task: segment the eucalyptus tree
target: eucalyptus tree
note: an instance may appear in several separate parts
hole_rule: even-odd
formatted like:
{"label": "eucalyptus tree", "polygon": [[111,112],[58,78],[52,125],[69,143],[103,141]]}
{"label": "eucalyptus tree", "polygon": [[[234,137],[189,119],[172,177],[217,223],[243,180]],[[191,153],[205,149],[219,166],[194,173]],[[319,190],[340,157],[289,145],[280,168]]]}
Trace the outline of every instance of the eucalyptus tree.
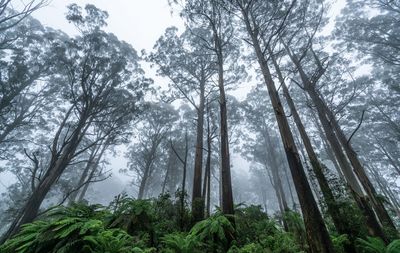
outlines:
{"label": "eucalyptus tree", "polygon": [[398,57],[400,48],[399,26],[400,24],[400,6],[396,1],[382,0],[373,0],[363,1],[353,0],[348,2],[346,6],[338,17],[334,35],[337,42],[338,49],[346,49],[347,52],[351,52],[360,58],[364,64],[369,65],[372,70],[369,72],[370,82],[376,85],[371,85],[365,95],[368,103],[370,106],[368,111],[372,119],[370,124],[376,134],[380,140],[374,143],[382,153],[390,162],[393,169],[399,173],[398,163],[393,156],[399,145],[400,133],[398,111],[400,96],[400,91],[398,83],[399,77],[399,70],[400,58]]}
{"label": "eucalyptus tree", "polygon": [[[320,5],[320,14],[313,17],[309,12],[315,12],[315,8],[305,8],[303,13],[299,13],[300,16],[311,17],[309,23],[304,23],[304,19],[300,19],[299,23],[293,22],[291,25],[293,29],[289,30],[282,36],[280,41],[285,49],[287,54],[298,72],[303,88],[307,93],[315,107],[327,138],[330,143],[341,166],[344,174],[353,192],[353,196],[368,220],[368,224],[372,234],[379,236],[385,239],[385,236],[377,220],[373,211],[369,206],[369,200],[381,222],[385,225],[395,230],[394,225],[383,204],[377,197],[376,191],[368,177],[359,158],[350,141],[353,134],[347,137],[339,124],[335,114],[328,106],[326,100],[322,97],[318,91],[317,85],[324,76],[331,63],[327,54],[322,51],[315,50],[315,33],[320,30],[323,23],[324,6]],[[363,188],[367,194],[367,198],[364,197]],[[305,64],[305,59],[309,59],[306,63]],[[314,66],[310,65],[312,62]]]}
{"label": "eucalyptus tree", "polygon": [[49,2],[46,0],[31,0],[24,2],[9,0],[2,0],[0,3],[0,49],[9,48],[13,43],[19,36],[23,36],[23,34],[15,35],[14,33],[11,37],[10,34],[6,33],[8,30],[13,29],[17,26],[27,18],[35,11],[46,5]]}
{"label": "eucalyptus tree", "polygon": [[[181,4],[182,10],[181,14],[185,18],[187,26],[195,32],[194,27],[200,27],[202,31],[207,31],[208,35],[200,34],[195,35],[203,41],[203,49],[211,54],[215,57],[217,73],[217,81],[219,94],[220,114],[220,142],[221,164],[221,188],[222,212],[226,214],[233,214],[234,210],[232,188],[230,164],[229,139],[228,135],[228,119],[226,95],[226,85],[230,82],[236,81],[242,76],[239,70],[232,76],[225,75],[227,71],[226,66],[229,62],[231,67],[237,56],[237,52],[233,38],[233,24],[230,15],[227,15],[224,4],[220,1],[208,1],[202,0],[200,1],[191,0],[187,1],[169,1],[177,4]],[[204,216],[195,214],[195,220],[201,219]]]}
{"label": "eucalyptus tree", "polygon": [[178,118],[178,114],[171,105],[162,103],[152,103],[144,113],[136,130],[137,132],[136,136],[138,139],[138,143],[131,145],[126,156],[129,158],[128,170],[133,171],[136,178],[136,182],[138,186],[138,199],[146,198],[146,194],[150,181],[158,171],[157,161],[164,158],[161,156],[162,152],[161,148],[163,142],[167,142],[173,125]]}
{"label": "eucalyptus tree", "polygon": [[192,198],[192,207],[195,217],[201,217],[204,211],[204,198],[202,195],[202,181],[204,126],[205,102],[214,88],[210,84],[210,80],[216,72],[215,63],[215,56],[203,50],[202,46],[203,42],[198,36],[204,38],[209,35],[206,31],[202,31],[200,27],[194,31],[186,30],[182,35],[178,36],[176,28],[172,27],[167,29],[164,35],[159,39],[154,47],[155,52],[151,53],[148,59],[158,67],[158,73],[162,76],[167,77],[170,81],[170,89],[168,92],[173,99],[183,99],[193,106],[197,112],[196,129],[196,144],[194,170]]}
{"label": "eucalyptus tree", "polygon": [[[76,5],[70,5],[67,18],[70,22],[74,23],[81,33],[75,38],[61,41],[53,46],[57,56],[57,71],[52,81],[63,87],[59,94],[65,101],[65,112],[55,132],[50,148],[50,158],[42,178],[14,221],[5,237],[6,238],[16,233],[22,225],[34,220],[42,203],[50,189],[54,185],[73,159],[86,150],[119,129],[130,121],[139,110],[144,89],[148,84],[148,80],[143,77],[143,72],[138,63],[139,59],[135,51],[127,43],[119,41],[116,37],[101,30],[106,23],[107,13],[102,11],[90,4],[85,7],[86,15],[82,14],[82,9]],[[82,146],[82,140],[95,128],[102,128],[104,133],[100,139],[94,140],[88,145]]]}
{"label": "eucalyptus tree", "polygon": [[234,7],[238,17],[241,21],[247,35],[246,39],[253,48],[263,76],[270,98],[273,107],[288,162],[299,199],[305,223],[308,242],[312,252],[333,252],[333,246],[320,211],[314,198],[301,161],[298,152],[284,109],[282,105],[273,79],[268,61],[269,54],[268,50],[273,44],[286,25],[287,19],[293,8],[298,7],[295,1],[288,2],[262,1],[250,1],[227,1]]}
{"label": "eucalyptus tree", "polygon": [[[281,152],[279,144],[276,140],[277,133],[270,130],[276,126],[272,125],[271,127],[272,120],[270,116],[273,115],[271,110],[267,106],[268,101],[267,96],[267,91],[261,87],[257,87],[248,94],[245,101],[242,104],[246,121],[246,129],[250,132],[245,145],[245,153],[250,153],[251,160],[261,164],[265,169],[275,191],[276,196],[282,217],[285,213],[285,212],[290,210],[287,201],[282,181],[282,173],[279,173],[284,169],[285,163],[281,164],[280,161]],[[284,223],[286,230],[287,228],[286,223]],[[253,137],[249,137],[252,135],[256,135]]]}
{"label": "eucalyptus tree", "polygon": [[48,81],[50,77],[52,65],[55,61],[55,53],[52,47],[53,43],[64,36],[62,34],[58,34],[52,29],[43,27],[37,20],[29,17],[24,20],[16,26],[11,28],[3,33],[18,37],[12,43],[12,48],[0,49],[0,55],[2,59],[0,62],[0,148],[3,160],[6,156],[8,150],[21,143],[26,143],[28,133],[32,134],[33,129],[44,126],[46,121],[44,112],[51,110],[55,105],[55,101],[46,99],[56,94],[58,90],[55,85],[50,85]]}

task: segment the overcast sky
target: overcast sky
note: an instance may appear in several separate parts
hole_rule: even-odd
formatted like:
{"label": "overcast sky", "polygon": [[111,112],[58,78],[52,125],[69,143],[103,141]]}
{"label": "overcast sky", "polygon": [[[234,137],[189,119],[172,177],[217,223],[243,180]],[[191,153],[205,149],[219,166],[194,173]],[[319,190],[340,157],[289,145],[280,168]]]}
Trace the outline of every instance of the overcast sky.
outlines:
{"label": "overcast sky", "polygon": [[172,26],[183,27],[183,23],[176,14],[172,15],[167,0],[52,0],[49,5],[35,12],[33,16],[40,20],[44,25],[59,29],[70,34],[74,34],[74,27],[65,20],[65,15],[68,5],[74,3],[83,6],[89,3],[94,5],[99,8],[108,12],[109,16],[107,30],[117,35],[119,38],[128,42],[138,51],[142,49],[150,50],[153,46],[155,42],[164,32],[167,27]]}

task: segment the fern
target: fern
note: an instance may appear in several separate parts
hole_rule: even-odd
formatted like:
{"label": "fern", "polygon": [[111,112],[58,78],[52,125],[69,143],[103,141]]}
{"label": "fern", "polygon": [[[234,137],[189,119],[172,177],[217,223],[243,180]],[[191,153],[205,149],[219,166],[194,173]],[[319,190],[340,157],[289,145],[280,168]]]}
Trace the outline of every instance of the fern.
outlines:
{"label": "fern", "polygon": [[172,253],[188,253],[203,252],[200,250],[203,245],[198,239],[196,236],[190,235],[186,235],[182,233],[176,233],[174,234],[169,234],[163,237],[162,241],[166,248],[164,251],[167,253],[171,252]]}
{"label": "fern", "polygon": [[38,221],[23,226],[21,232],[16,236],[7,242],[0,248],[0,252],[9,253],[72,253],[79,252],[86,253],[96,252],[119,253],[132,252],[135,247],[133,238],[124,231],[119,229],[107,229],[102,221],[93,217],[104,218],[105,212],[98,210],[99,206],[79,206],[75,205],[69,208],[61,207],[54,210],[46,220]]}
{"label": "fern", "polygon": [[395,240],[388,245],[386,251],[386,253],[399,253],[400,251],[400,240],[398,239],[399,240]]}
{"label": "fern", "polygon": [[190,231],[189,235],[197,237],[201,242],[208,244],[212,248],[228,248],[228,240],[234,237],[235,230],[233,226],[229,220],[225,216],[221,215],[214,215],[205,220],[197,223]]}
{"label": "fern", "polygon": [[392,242],[387,246],[385,244],[380,238],[372,237],[367,237],[367,239],[366,240],[359,238],[356,241],[358,249],[363,253],[399,253],[400,251],[400,240],[395,240]]}

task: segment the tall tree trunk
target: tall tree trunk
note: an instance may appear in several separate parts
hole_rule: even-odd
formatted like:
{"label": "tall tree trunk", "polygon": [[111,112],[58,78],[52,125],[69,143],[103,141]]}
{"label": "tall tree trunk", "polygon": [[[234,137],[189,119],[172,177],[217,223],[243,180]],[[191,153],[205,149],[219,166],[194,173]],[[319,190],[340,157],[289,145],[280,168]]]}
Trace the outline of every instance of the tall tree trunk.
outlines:
{"label": "tall tree trunk", "polygon": [[398,217],[400,218],[400,203],[398,199],[388,186],[388,184],[385,178],[383,178],[375,167],[370,165],[370,166],[367,167],[370,169],[371,173],[374,177],[376,182],[377,182],[386,198],[391,202],[394,209]]}
{"label": "tall tree trunk", "polygon": [[181,188],[182,190],[180,198],[180,211],[181,209],[180,218],[180,223],[181,231],[183,231],[184,227],[184,221],[185,209],[185,205],[186,185],[187,164],[188,154],[188,148],[189,150],[188,143],[188,135],[186,131],[185,136],[185,152],[183,162],[183,172]]}
{"label": "tall tree trunk", "polygon": [[197,128],[196,135],[197,133],[196,142],[195,160],[194,167],[193,187],[192,196],[192,213],[194,222],[201,221],[204,217],[204,195],[202,195],[202,177],[203,155],[203,142],[204,122],[205,100],[205,82],[203,79],[200,83],[200,98],[199,105],[197,109]]}
{"label": "tall tree trunk", "polygon": [[323,131],[321,125],[318,121],[317,117],[313,114],[312,116],[314,120],[314,123],[317,128],[318,133],[322,142],[326,153],[329,159],[332,163],[338,175],[341,179],[346,180],[341,170],[337,160],[336,159],[335,155],[329,143],[327,143],[326,138],[324,135],[324,129]]}
{"label": "tall tree trunk", "polygon": [[[212,151],[213,131],[211,128],[211,118],[212,116],[210,110],[210,105],[211,104],[207,103],[207,154],[205,170],[205,182],[203,194],[203,198],[205,197],[206,199],[206,211],[205,216],[207,219],[210,215],[210,209],[211,189],[211,165]],[[206,192],[206,197],[204,194],[204,192]]]}
{"label": "tall tree trunk", "polygon": [[[222,211],[224,214],[233,215],[234,211],[233,195],[231,177],[230,159],[229,148],[228,126],[227,113],[227,105],[225,92],[224,79],[224,64],[222,44],[220,37],[218,35],[218,31],[214,28],[213,32],[214,34],[214,40],[217,57],[218,79],[219,96],[220,112],[220,142],[221,164],[221,191]],[[233,221],[232,215],[229,220]]]}
{"label": "tall tree trunk", "polygon": [[[277,63],[272,51],[269,50],[271,57],[273,63],[285,97],[289,107],[295,123],[299,132],[305,149],[309,160],[311,164],[312,168],[317,180],[329,213],[337,230],[341,234],[352,234],[350,228],[344,223],[337,205],[334,195],[324,174],[324,168],[326,168],[319,160],[315,152],[310,139],[307,133],[291,96],[288,88],[285,82],[279,66]],[[346,250],[349,252],[355,252],[355,248]]]}
{"label": "tall tree trunk", "polygon": [[[92,168],[96,153],[97,152],[99,147],[94,147],[96,148],[93,148],[89,156],[88,160],[80,178],[76,186],[77,187],[81,187],[84,183],[89,173],[90,169],[91,168]],[[78,195],[80,188],[76,189],[75,190],[70,196],[69,205],[70,205],[75,202]]]}
{"label": "tall tree trunk", "polygon": [[299,199],[303,215],[306,231],[309,246],[312,253],[328,253],[334,252],[332,243],[320,212],[314,198],[300,159],[283,107],[281,103],[266,60],[258,40],[258,36],[252,28],[250,19],[247,12],[243,11],[242,13],[247,30],[250,37],[265,81],[278,124],[285,152]]}
{"label": "tall tree trunk", "polygon": [[162,187],[161,194],[164,194],[168,179],[169,179],[173,162],[172,156],[174,155],[171,147],[169,147],[168,158],[167,166],[166,171],[165,177],[163,181]]}
{"label": "tall tree trunk", "polygon": [[294,211],[297,211],[297,204],[295,200],[294,193],[293,195],[292,187],[291,183],[289,179],[288,170],[285,165],[284,174],[285,172],[285,177],[288,189],[289,189],[289,193],[291,198],[292,203],[292,207]]}
{"label": "tall tree trunk", "polygon": [[362,189],[344,153],[337,137],[333,129],[332,122],[327,118],[326,111],[318,93],[315,90],[314,86],[305,72],[302,66],[295,55],[291,53],[291,51],[286,44],[282,42],[290,58],[295,65],[300,75],[303,84],[314,105],[323,128],[327,139],[330,144],[349,186],[351,192],[360,210],[364,215],[366,219],[366,224],[371,235],[380,237],[386,241],[388,241],[379,223],[376,218],[374,213],[368,202],[367,198],[365,197]]}
{"label": "tall tree trunk", "polygon": [[[380,141],[378,138],[375,138],[380,149],[383,154],[385,155],[389,162],[399,175],[400,175],[400,166],[398,162],[391,156],[384,146]],[[0,142],[1,144],[1,140]]]}
{"label": "tall tree trunk", "polygon": [[88,188],[90,184],[90,180],[94,177],[94,175],[98,169],[100,162],[108,146],[107,141],[105,144],[104,143],[100,152],[97,156],[97,157],[92,166],[91,171],[86,180],[87,183],[84,186],[78,197],[77,202],[82,202],[87,192]]}
{"label": "tall tree trunk", "polygon": [[283,214],[291,209],[288,206],[283,186],[279,172],[279,168],[280,168],[279,164],[277,160],[278,154],[276,151],[274,146],[271,140],[272,138],[268,130],[268,128],[266,124],[264,124],[264,135],[265,143],[268,151],[268,158],[271,162],[273,166],[270,166],[272,175],[272,178],[280,199],[282,207],[281,213]]}
{"label": "tall tree trunk", "polygon": [[359,159],[357,154],[353,148],[350,141],[345,135],[340,126],[335,116],[323,99],[319,97],[320,102],[319,103],[323,108],[329,119],[332,124],[338,138],[343,147],[352,166],[357,176],[365,190],[379,219],[384,226],[389,228],[395,231],[397,231],[395,226],[390,216],[385,208],[383,203],[379,197],[372,183],[368,177],[364,168]]}
{"label": "tall tree trunk", "polygon": [[277,186],[277,184],[274,179],[274,177],[272,174],[272,169],[268,169],[270,168],[265,163],[265,168],[271,184],[274,189],[274,190],[278,204],[279,210],[282,217],[282,223],[285,231],[288,232],[289,232],[287,223],[285,219],[284,220],[285,209],[283,205],[282,199],[281,192]]}

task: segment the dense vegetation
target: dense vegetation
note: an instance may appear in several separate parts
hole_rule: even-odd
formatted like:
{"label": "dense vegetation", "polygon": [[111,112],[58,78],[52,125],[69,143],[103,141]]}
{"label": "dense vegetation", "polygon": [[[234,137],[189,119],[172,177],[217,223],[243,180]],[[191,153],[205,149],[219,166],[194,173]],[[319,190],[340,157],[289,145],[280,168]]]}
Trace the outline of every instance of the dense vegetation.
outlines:
{"label": "dense vegetation", "polygon": [[[0,253],[132,252],[327,253],[400,253],[400,199],[400,3],[393,0],[350,0],[337,2],[328,0],[165,0],[174,15],[179,14],[183,28],[168,27],[151,48],[138,53],[130,44],[108,31],[109,13],[91,4],[82,7],[77,4],[67,5],[66,20],[75,30],[70,34],[45,26],[30,14],[47,9],[47,0],[16,1],[0,0],[0,167],[2,192],[0,202]],[[339,3],[345,4],[340,13],[330,12]],[[129,178],[129,184],[123,185],[114,178]],[[108,195],[118,195],[112,200]]]}
{"label": "dense vegetation", "polygon": [[[180,253],[203,252],[256,253],[260,252],[283,253],[299,253],[308,251],[303,222],[299,214],[291,211],[286,212],[283,218],[290,228],[287,232],[279,225],[276,219],[267,215],[260,206],[236,206],[235,211],[235,224],[231,223],[219,210],[208,218],[191,226],[191,214],[186,204],[182,211],[178,198],[174,200],[170,195],[164,194],[155,199],[143,200],[136,200],[120,194],[107,208],[100,205],[73,204],[69,207],[58,207],[50,211],[39,220],[23,226],[20,233],[0,247],[1,252],[42,253],[63,252],[67,253],[80,252],[102,252],[115,253],[130,252],[134,253],[151,252],[173,252]],[[400,240],[396,240],[387,246],[378,238],[367,237],[367,239],[357,239],[357,245],[361,253],[395,253],[400,251]],[[336,252],[343,252],[348,240],[347,236],[332,235]],[[184,225],[182,230],[181,224],[183,215]]]}

